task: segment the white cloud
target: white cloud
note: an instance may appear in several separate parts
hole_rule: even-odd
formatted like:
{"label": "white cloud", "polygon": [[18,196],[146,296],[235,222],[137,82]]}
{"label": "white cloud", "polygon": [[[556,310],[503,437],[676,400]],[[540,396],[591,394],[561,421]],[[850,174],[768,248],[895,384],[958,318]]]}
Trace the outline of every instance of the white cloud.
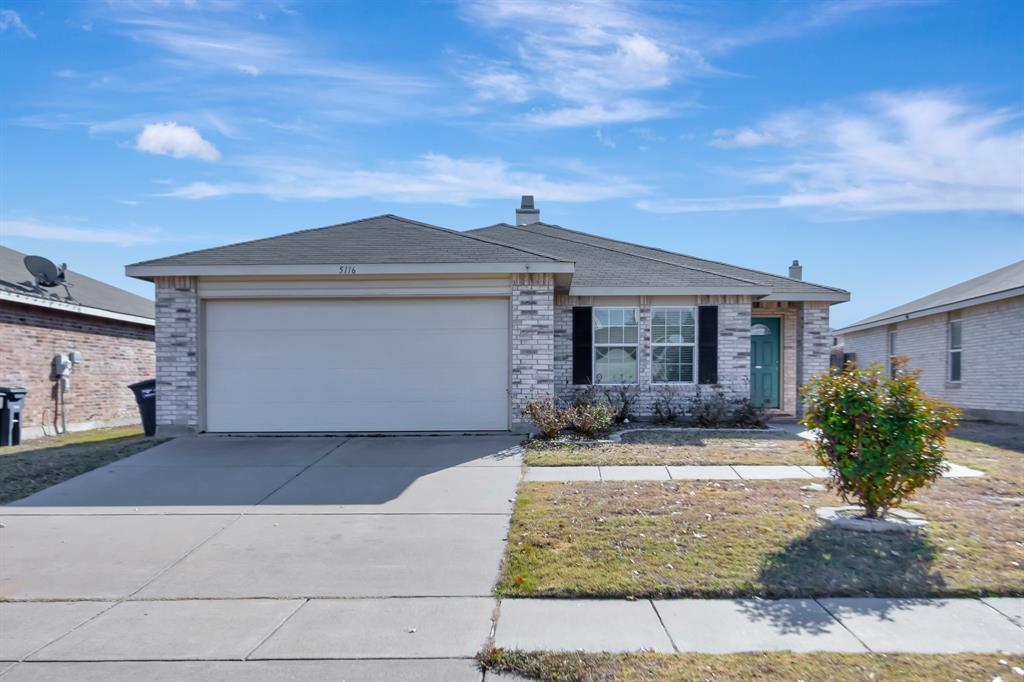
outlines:
{"label": "white cloud", "polygon": [[568,127],[643,120],[667,114],[669,108],[640,99],[641,93],[652,93],[670,86],[675,74],[702,70],[706,67],[698,53],[673,46],[662,23],[616,0],[591,0],[567,5],[534,0],[478,0],[464,6],[468,20],[501,34],[504,42],[515,47],[516,64],[484,65],[464,78],[480,97],[516,103],[543,97],[556,103],[552,108],[527,114],[526,121],[535,126]]}
{"label": "white cloud", "polygon": [[[712,143],[724,147],[780,146],[765,149],[770,158],[757,168],[735,171],[752,184],[780,186],[775,202],[766,202],[765,207],[816,207],[852,212],[919,212],[976,211],[1024,213],[1024,128],[1020,127],[1021,112],[1002,108],[988,109],[968,104],[962,96],[943,91],[876,93],[844,107],[831,106],[791,113],[734,133],[719,135]],[[662,201],[664,210],[674,205],[680,210],[732,210],[734,202],[728,198]]]}
{"label": "white cloud", "polygon": [[4,9],[0,11],[0,32],[4,32],[9,29],[13,29],[31,38],[35,38],[35,35],[25,24],[18,13],[12,10]]}
{"label": "white cloud", "polygon": [[294,159],[268,158],[247,159],[245,166],[255,178],[250,180],[218,183],[196,182],[171,189],[163,195],[194,200],[230,195],[257,194],[280,200],[320,200],[368,197],[392,201],[461,204],[480,199],[515,198],[523,194],[535,194],[551,201],[580,202],[635,196],[645,193],[646,188],[626,178],[574,170],[568,179],[553,179],[543,173],[518,169],[499,159],[457,159],[445,155],[427,154],[410,161],[391,163],[378,168],[355,168],[339,169]]}
{"label": "white cloud", "polygon": [[43,223],[31,220],[6,220],[0,220],[0,235],[31,238],[41,240],[96,243],[112,244],[124,247],[155,242],[158,236],[158,231],[153,229],[114,230],[77,227],[48,223]]}
{"label": "white cloud", "polygon": [[168,155],[178,158],[194,157],[207,161],[217,161],[220,157],[220,153],[213,144],[204,139],[195,128],[188,126],[181,126],[174,122],[162,122],[164,123],[147,124],[139,134],[136,143],[136,149],[153,154]]}
{"label": "white cloud", "polygon": [[505,72],[488,72],[469,75],[467,81],[474,87],[479,97],[485,100],[499,100],[516,103],[527,101],[531,96],[530,91],[531,87],[527,79],[520,74]]}
{"label": "white cloud", "polygon": [[662,117],[668,114],[670,110],[639,100],[626,100],[610,104],[589,104],[584,106],[560,108],[552,111],[534,112],[527,115],[526,120],[530,123],[545,127],[572,127],[642,121]]}
{"label": "white cloud", "polygon": [[637,202],[637,207],[648,212],[665,214],[720,211],[741,211],[780,208],[780,201],[777,196],[741,196],[721,198],[695,198],[661,199],[644,200]]}

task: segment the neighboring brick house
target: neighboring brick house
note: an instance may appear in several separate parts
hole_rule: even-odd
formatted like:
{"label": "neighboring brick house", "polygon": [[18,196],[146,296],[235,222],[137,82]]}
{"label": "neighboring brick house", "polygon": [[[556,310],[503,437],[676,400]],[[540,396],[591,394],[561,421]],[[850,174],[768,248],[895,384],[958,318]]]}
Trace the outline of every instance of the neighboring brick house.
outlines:
{"label": "neighboring brick house", "polygon": [[160,431],[259,432],[443,431],[521,430],[527,427],[522,411],[528,402],[547,397],[570,400],[578,389],[626,384],[638,387],[640,416],[650,415],[655,397],[668,389],[683,407],[704,383],[763,402],[780,414],[798,413],[797,386],[829,366],[829,305],[850,299],[846,291],[801,281],[798,263],[785,277],[604,238],[543,223],[527,196],[514,224],[458,232],[388,215],[128,265],[126,273],[156,283],[158,422]]}
{"label": "neighboring brick house", "polygon": [[[24,265],[24,254],[0,245],[0,385],[27,388],[21,438],[28,439],[55,433],[64,426],[71,431],[138,423],[140,419],[133,395],[126,385],[154,376],[154,307],[152,301],[71,271],[66,272],[67,289],[39,287]],[[83,361],[73,366],[63,401],[64,417],[62,422],[59,383],[53,372],[53,357],[78,351]]]}
{"label": "neighboring brick house", "polygon": [[910,368],[921,370],[921,385],[928,394],[950,402],[963,409],[967,417],[1024,425],[1024,264],[1023,260],[865,319],[837,331],[848,359],[854,359],[861,367],[875,362],[891,371],[891,357],[908,355]]}

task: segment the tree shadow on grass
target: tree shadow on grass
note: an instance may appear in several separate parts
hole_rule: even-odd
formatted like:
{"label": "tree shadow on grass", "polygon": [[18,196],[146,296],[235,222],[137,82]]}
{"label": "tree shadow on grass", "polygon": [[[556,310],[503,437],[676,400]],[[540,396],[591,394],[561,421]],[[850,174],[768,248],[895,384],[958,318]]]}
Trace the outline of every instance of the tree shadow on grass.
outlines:
{"label": "tree shadow on grass", "polygon": [[908,608],[922,599],[941,595],[946,585],[942,575],[933,570],[938,548],[920,531],[885,533],[862,532],[825,526],[812,530],[766,558],[758,575],[762,595],[779,601],[745,601],[744,609],[752,619],[766,621],[782,632],[823,632],[835,623],[810,597],[900,597],[897,601],[872,601],[867,605],[876,616],[885,619],[890,610]]}

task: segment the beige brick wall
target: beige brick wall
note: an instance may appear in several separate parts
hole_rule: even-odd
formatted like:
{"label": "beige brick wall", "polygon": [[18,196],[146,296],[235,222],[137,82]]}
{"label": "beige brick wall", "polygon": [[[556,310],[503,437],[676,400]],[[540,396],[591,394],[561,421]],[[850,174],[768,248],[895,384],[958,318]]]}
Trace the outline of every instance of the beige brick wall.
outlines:
{"label": "beige brick wall", "polygon": [[[718,367],[719,383],[724,387],[743,396],[749,394],[750,335],[751,302],[748,297],[726,296],[709,296],[693,297],[693,301],[685,303],[662,302],[656,297],[630,297],[619,303],[603,300],[596,302],[590,297],[557,296],[555,300],[555,392],[560,402],[571,402],[577,391],[588,389],[587,385],[573,385],[572,380],[572,307],[580,305],[636,305],[639,309],[640,337],[638,353],[639,389],[636,405],[637,416],[651,416],[658,398],[659,386],[651,384],[651,306],[674,305],[717,305],[719,309],[719,348]],[[696,392],[696,384],[676,384],[675,403],[678,409],[686,409]],[[597,386],[597,390],[604,391],[606,387]]]}
{"label": "beige brick wall", "polygon": [[54,433],[58,408],[56,382],[52,377],[52,358],[57,355],[79,350],[85,359],[72,369],[70,388],[65,392],[65,416],[69,431],[138,423],[140,419],[132,392],[126,386],[153,377],[154,367],[153,327],[9,302],[0,303],[0,385],[26,388],[22,438],[27,439]]}
{"label": "beige brick wall", "polygon": [[156,360],[157,400],[156,419],[159,433],[168,434],[184,433],[197,430],[199,423],[198,350],[199,308],[196,279],[187,277],[156,278],[156,337],[157,347]]}
{"label": "beige brick wall", "polygon": [[554,396],[555,350],[554,282],[551,274],[522,274],[515,277],[512,284],[511,303],[511,378],[510,382],[512,421],[515,426],[527,423],[522,413],[528,402]]}
{"label": "beige brick wall", "polygon": [[[888,351],[887,336],[889,327],[897,331],[897,354],[910,356],[910,367],[922,370],[921,386],[928,394],[950,402],[968,411],[968,416],[986,417],[1024,423],[1024,296],[1011,299],[975,306],[950,313],[943,313],[900,322],[890,327],[885,326],[843,335],[845,353],[856,353],[858,365],[865,366],[873,362],[885,365]],[[959,385],[948,381],[948,320],[955,315],[962,319],[962,377]]]}

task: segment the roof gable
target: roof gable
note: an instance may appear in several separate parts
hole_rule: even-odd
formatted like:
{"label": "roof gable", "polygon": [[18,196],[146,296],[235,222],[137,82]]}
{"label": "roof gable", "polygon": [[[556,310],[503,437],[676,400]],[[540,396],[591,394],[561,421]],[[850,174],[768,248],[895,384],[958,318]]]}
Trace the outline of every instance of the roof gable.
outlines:
{"label": "roof gable", "polygon": [[936,308],[954,309],[984,302],[984,299],[1006,293],[1024,295],[1024,259],[1014,263],[943,289],[861,320],[837,331],[840,333],[877,326],[922,313],[934,314]]}
{"label": "roof gable", "polygon": [[266,238],[195,251],[143,262],[128,266],[233,266],[333,264],[448,263],[515,263],[557,260],[546,256],[489,241],[481,237],[446,229],[393,215],[388,214],[325,227],[309,229]]}
{"label": "roof gable", "polygon": [[[528,245],[555,257],[577,254],[586,247],[602,250],[594,253],[597,261],[617,262],[622,266],[614,276],[621,286],[652,286],[638,269],[659,271],[660,276],[654,285],[665,280],[673,282],[698,284],[715,282],[721,285],[764,289],[766,293],[779,297],[790,296],[794,298],[822,296],[824,300],[848,300],[848,292],[843,290],[660,249],[602,237],[546,223],[537,222],[519,226],[514,226],[504,223],[471,231],[512,245]],[[613,273],[596,271],[605,264],[588,258],[585,262],[577,261],[573,284],[591,279],[595,274],[606,275]]]}

